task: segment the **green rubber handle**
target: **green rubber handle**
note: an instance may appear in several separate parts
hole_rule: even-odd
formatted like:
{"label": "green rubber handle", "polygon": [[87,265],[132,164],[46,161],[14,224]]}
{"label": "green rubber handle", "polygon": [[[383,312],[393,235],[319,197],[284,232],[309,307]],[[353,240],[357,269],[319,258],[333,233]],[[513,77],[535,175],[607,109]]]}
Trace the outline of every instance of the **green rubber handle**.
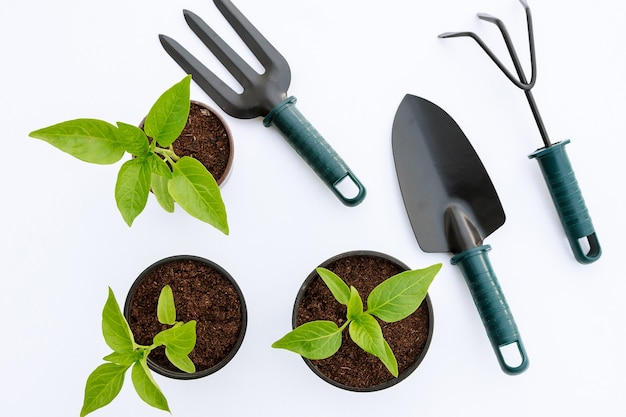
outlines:
{"label": "green rubber handle", "polygon": [[[540,149],[528,156],[537,160],[541,170],[576,260],[583,264],[588,264],[597,260],[601,255],[601,248],[587,208],[564,146],[571,141],[566,140]],[[587,239],[588,249],[581,244]]]}
{"label": "green rubber handle", "polygon": [[366,194],[365,188],[340,157],[295,106],[296,97],[290,97],[273,108],[263,121],[266,127],[275,125],[288,142],[344,204],[348,206],[355,206],[362,202]]}
{"label": "green rubber handle", "polygon": [[[458,265],[462,271],[492,346],[502,369],[506,374],[515,375],[520,373],[527,369],[529,363],[523,343],[514,320],[486,253],[491,249],[490,245],[482,245],[457,254],[451,260],[452,265]],[[513,355],[508,355],[511,347],[516,348]]]}

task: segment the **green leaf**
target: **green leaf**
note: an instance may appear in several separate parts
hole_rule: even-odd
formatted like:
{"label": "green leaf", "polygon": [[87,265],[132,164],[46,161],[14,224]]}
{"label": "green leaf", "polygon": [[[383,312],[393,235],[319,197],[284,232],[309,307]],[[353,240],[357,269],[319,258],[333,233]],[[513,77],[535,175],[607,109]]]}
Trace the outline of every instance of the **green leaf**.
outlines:
{"label": "green leaf", "polygon": [[441,268],[442,264],[436,264],[427,268],[418,270],[406,271],[389,278],[372,290],[367,301],[368,308],[367,312],[377,317],[386,322],[393,322],[401,320],[405,318],[417,310],[426,296],[429,287],[435,276]]}
{"label": "green leaf", "polygon": [[319,321],[307,322],[290,332],[282,338],[272,344],[272,348],[280,348],[289,350],[309,359],[324,359],[330,357],[338,351],[341,345],[343,327],[339,328],[333,321]]}
{"label": "green leaf", "polygon": [[190,373],[194,373],[196,369],[194,364],[188,356],[178,356],[172,355],[170,351],[166,348],[165,352],[167,357],[171,363],[179,369],[185,372]]}
{"label": "green leaf", "polygon": [[124,148],[126,152],[136,156],[142,156],[150,153],[148,138],[147,137],[143,130],[135,126],[127,124],[121,122],[117,122],[118,130],[118,139]]}
{"label": "green leaf", "polygon": [[82,417],[110,403],[120,392],[124,381],[124,375],[129,366],[127,365],[120,365],[112,363],[105,363],[96,368],[89,376],[86,384],[83,404],[80,415]]}
{"label": "green leaf", "polygon": [[396,359],[391,349],[383,337],[382,330],[376,319],[365,312],[349,324],[349,334],[353,341],[360,347],[367,352],[379,358],[387,368],[393,376],[398,377],[398,367]]}
{"label": "green leaf", "polygon": [[142,358],[142,351],[136,351],[131,353],[126,353],[114,352],[104,357],[103,360],[114,363],[120,365],[130,365],[138,361]]}
{"label": "green leaf", "polygon": [[109,294],[102,313],[102,330],[105,341],[108,346],[116,352],[121,353],[132,353],[134,350],[134,339],[128,323],[122,314],[116,299],[110,287]]}
{"label": "green leaf", "polygon": [[179,136],[187,123],[190,107],[190,86],[191,76],[187,75],[185,78],[170,88],[159,97],[149,112],[144,123],[144,128],[147,135],[156,140],[159,145],[166,148],[170,146]]}
{"label": "green leaf", "polygon": [[398,377],[399,371],[397,361],[393,352],[390,346],[386,340],[383,340],[384,344],[384,353],[379,358],[387,368],[394,377]]}
{"label": "green leaf", "polygon": [[219,188],[214,178],[200,162],[190,157],[183,157],[174,164],[173,177],[168,184],[169,193],[180,206],[191,215],[210,224],[227,235],[229,232],[226,211]]}
{"label": "green leaf", "polygon": [[176,321],[176,312],[173,294],[171,287],[167,285],[163,287],[159,296],[157,307],[157,315],[159,322],[163,324],[174,325]]}
{"label": "green leaf", "polygon": [[76,119],[57,124],[31,132],[29,137],[40,139],[73,156],[83,161],[98,164],[111,164],[120,160],[124,153],[124,148],[117,138],[116,127],[104,121],[95,119]]}
{"label": "green leaf", "polygon": [[351,286],[350,289],[350,297],[347,306],[347,316],[348,320],[353,320],[359,316],[363,313],[363,303],[361,298],[358,292],[355,287]]}
{"label": "green leaf", "polygon": [[350,298],[350,289],[340,277],[333,272],[327,269],[321,267],[316,269],[317,273],[318,273],[337,301],[344,305],[347,305]]}
{"label": "green leaf", "polygon": [[164,330],[158,333],[153,340],[153,344],[158,345],[164,345],[166,349],[171,355],[179,357],[186,356],[194,349],[196,341],[196,320],[192,320],[186,323]]}
{"label": "green leaf", "polygon": [[165,177],[151,173],[151,189],[155,197],[162,208],[168,212],[174,212],[175,208],[173,199],[169,192],[168,187],[169,179]]}
{"label": "green leaf", "polygon": [[150,188],[151,176],[150,164],[145,160],[137,158],[130,160],[123,164],[119,171],[115,189],[115,195],[117,206],[126,223],[131,226],[135,218],[142,212],[146,205]]}
{"label": "green leaf", "polygon": [[172,178],[172,172],[166,162],[154,153],[151,153],[147,158],[150,165],[151,170],[153,174],[164,177],[168,178]]}
{"label": "green leaf", "polygon": [[131,374],[133,385],[140,398],[149,405],[158,409],[170,412],[166,398],[153,378],[144,359],[133,366]]}

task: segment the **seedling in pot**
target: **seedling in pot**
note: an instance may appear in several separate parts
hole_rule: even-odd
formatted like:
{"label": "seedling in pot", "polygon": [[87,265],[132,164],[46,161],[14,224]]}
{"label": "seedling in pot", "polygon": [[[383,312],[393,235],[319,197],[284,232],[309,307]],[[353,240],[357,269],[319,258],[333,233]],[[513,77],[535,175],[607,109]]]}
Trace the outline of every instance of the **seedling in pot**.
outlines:
{"label": "seedling in pot", "polygon": [[335,354],[341,346],[343,332],[347,327],[351,339],[363,350],[379,358],[393,376],[398,377],[398,365],[392,349],[384,338],[382,329],[377,319],[390,324],[404,319],[416,311],[426,297],[428,289],[435,276],[441,268],[441,264],[436,264],[424,269],[404,271],[387,279],[373,289],[368,296],[365,310],[363,301],[357,289],[353,286],[349,287],[340,277],[330,270],[321,267],[316,270],[337,301],[346,307],[346,321],[339,327],[334,321],[318,320],[302,324],[274,343],[272,347],[290,350],[306,358],[314,360],[325,359]]}
{"label": "seedling in pot", "polygon": [[168,403],[148,368],[147,359],[151,351],[160,346],[164,346],[166,355],[172,364],[184,372],[195,373],[195,366],[188,356],[195,346],[196,340],[196,322],[193,320],[186,323],[176,321],[176,311],[171,287],[165,286],[160,293],[157,309],[157,316],[160,323],[172,326],[156,334],[150,346],[139,345],[135,342],[131,329],[123,315],[111,289],[102,314],[102,328],[104,339],[113,352],[103,358],[106,362],[94,370],[87,379],[84,400],[80,415],[82,417],[110,403],[121,391],[126,371],[132,367],[131,374],[132,381],[138,396],[149,405],[165,411],[169,411]]}
{"label": "seedling in pot", "polygon": [[115,197],[118,208],[127,224],[131,226],[134,220],[145,209],[150,189],[160,204],[167,212],[174,212],[174,201],[191,215],[214,226],[225,234],[229,232],[225,207],[216,181],[209,171],[195,158],[187,156],[180,157],[174,152],[172,144],[180,135],[186,125],[190,107],[190,86],[191,74],[163,93],[154,104],[146,117],[143,130],[136,126],[120,122],[114,125],[102,120],[85,118],[66,121],[31,132],[29,136],[43,140],[63,151],[83,161],[98,164],[112,164],[118,162],[127,152],[133,156],[120,167],[115,188]]}

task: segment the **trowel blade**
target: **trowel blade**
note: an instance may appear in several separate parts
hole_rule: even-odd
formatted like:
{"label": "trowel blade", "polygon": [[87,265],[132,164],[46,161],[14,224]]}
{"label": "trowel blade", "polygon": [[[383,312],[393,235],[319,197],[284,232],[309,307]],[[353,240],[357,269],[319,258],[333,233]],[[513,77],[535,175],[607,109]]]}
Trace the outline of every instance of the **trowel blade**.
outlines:
{"label": "trowel blade", "polygon": [[416,238],[421,249],[426,252],[451,252],[455,254],[482,244],[483,239],[500,227],[505,222],[505,214],[495,189],[483,165],[471,144],[456,122],[442,109],[428,100],[407,94],[399,106],[393,123],[392,145],[397,174],[404,203]]}

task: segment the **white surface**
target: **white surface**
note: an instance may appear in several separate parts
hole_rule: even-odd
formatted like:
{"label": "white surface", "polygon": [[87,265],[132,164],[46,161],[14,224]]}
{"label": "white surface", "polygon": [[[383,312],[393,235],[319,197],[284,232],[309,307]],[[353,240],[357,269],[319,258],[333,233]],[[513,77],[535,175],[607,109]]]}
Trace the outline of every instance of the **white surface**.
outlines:
{"label": "white surface", "polygon": [[[5,4],[0,18],[2,99],[0,105],[5,171],[0,261],[2,335],[0,339],[0,402],[3,416],[78,416],[86,378],[108,352],[100,333],[100,316],[108,285],[122,301],[135,277],[152,262],[174,254],[192,254],[212,259],[230,271],[240,283],[249,307],[249,326],[243,346],[229,366],[211,377],[187,383],[156,376],[175,416],[312,416],[373,415],[468,416],[625,415],[626,352],[626,272],[621,253],[626,232],[623,164],[626,147],[623,135],[626,89],[623,21],[626,6],[617,0],[532,2],[539,74],[534,94],[553,140],[573,139],[567,148],[605,253],[597,263],[583,267],[574,260],[535,161],[526,157],[542,144],[522,92],[514,87],[470,40],[439,40],[438,32],[468,29],[478,31],[502,56],[504,52],[498,30],[474,17],[477,11],[500,16],[510,28],[523,61],[527,62],[524,12],[516,0],[444,0],[427,2],[332,0],[239,0],[236,4],[286,57],[293,73],[289,92],[299,98],[298,107],[336,149],[369,190],[365,202],[356,208],[344,208],[274,130],[264,128],[260,120],[241,121],[226,116],[237,142],[233,172],[223,188],[232,234],[227,237],[180,211],[167,215],[152,198],[131,229],[126,226],[115,206],[113,191],[118,166],[88,165],[26,135],[34,129],[81,116],[138,123],[160,93],[185,75],[158,44],[157,33],[166,33],[187,46],[205,62],[213,62],[185,24],[181,11],[185,7],[202,16],[232,43],[237,40],[211,1],[113,0],[103,2],[27,0]],[[312,374],[298,356],[269,346],[289,329],[292,303],[301,282],[314,267],[333,255],[356,248],[383,251],[416,268],[444,261],[444,267],[430,291],[435,309],[435,336],[425,361],[409,379],[389,390],[371,394],[353,394],[329,386]],[[514,378],[501,372],[459,270],[449,264],[449,254],[423,254],[411,233],[395,176],[390,140],[391,125],[397,106],[406,92],[428,98],[450,112],[471,140],[491,176],[507,214],[507,223],[485,241],[493,246],[490,257],[532,360],[527,372]],[[93,416],[167,416],[139,401],[128,379],[118,399]],[[194,84],[192,98],[215,104]]]}

